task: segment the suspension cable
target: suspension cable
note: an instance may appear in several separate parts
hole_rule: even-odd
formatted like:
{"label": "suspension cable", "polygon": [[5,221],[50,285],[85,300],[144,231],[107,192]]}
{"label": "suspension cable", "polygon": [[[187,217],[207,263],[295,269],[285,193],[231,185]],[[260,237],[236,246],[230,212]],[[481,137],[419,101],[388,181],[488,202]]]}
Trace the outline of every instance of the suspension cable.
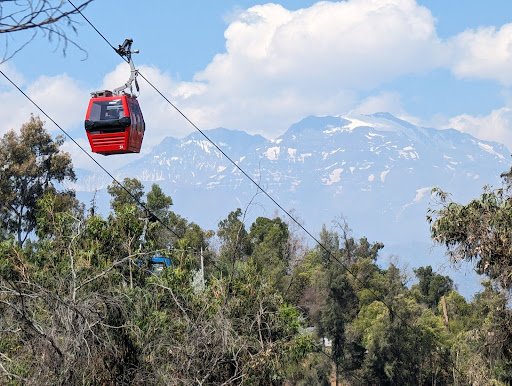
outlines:
{"label": "suspension cable", "polygon": [[[390,313],[390,317],[396,316],[405,325],[410,327],[407,321],[400,315],[394,312],[392,306],[381,296],[371,288],[367,287],[365,283],[345,264],[335,256],[333,252],[328,248],[275,199],[239,165],[225,152],[202,130],[179,108],[172,102],[148,79],[139,70],[138,74],[177,112],[227,159],[237,169],[284,213],[291,220],[311,238],[321,249],[327,253],[330,259],[336,262],[354,278],[358,282],[365,288],[369,290],[376,299],[386,306]],[[146,205],[139,200],[122,184],[96,160],[76,141],[24,92],[0,69],[1,74],[40,111],[49,119],[91,159],[108,175],[118,184],[143,208],[149,213],[154,214],[148,209]],[[71,0],[67,0],[71,5],[111,48],[119,55],[117,50],[83,13],[82,11],[75,6]],[[181,237],[159,218],[155,214],[155,218],[167,229],[176,236]],[[454,365],[454,369],[461,374],[460,370]],[[127,61],[121,54],[120,56]]]}
{"label": "suspension cable", "polygon": [[[400,315],[394,312],[392,306],[381,296],[371,288],[367,287],[365,283],[345,264],[335,256],[333,252],[328,248],[304,226],[288,211],[278,202],[257,182],[244,170],[226,153],[178,107],[172,102],[151,82],[139,70],[138,74],[177,112],[195,129],[210,143],[237,169],[280,209],[322,249],[327,253],[330,259],[335,261],[345,270],[358,282],[365,288],[367,288],[377,300],[384,304],[390,313],[390,318],[396,317],[406,326],[411,327],[407,321]],[[86,21],[117,54],[119,54],[115,47],[107,39],[80,10],[76,8],[72,1],[67,0]],[[462,374],[453,361],[449,359],[452,364],[454,369],[460,374]]]}
{"label": "suspension cable", "polygon": [[116,178],[98,161],[88,152],[64,129],[31,98],[10,78],[0,69],[0,72],[5,79],[13,86],[27,99],[47,118],[68,138],[90,159],[131,197],[134,201],[176,237],[181,238],[181,236],[175,231],[158,216],[147,207],[147,205],[140,200],[126,187]]}
{"label": "suspension cable", "polygon": [[[332,251],[328,248],[302,224],[253,178],[237,163],[224,151],[179,108],[176,104],[171,101],[140,71],[138,71],[139,76],[145,80],[151,87],[155,91],[198,132],[213,146],[238,170],[269,199],[293,222],[301,229],[324,251],[329,255],[330,259],[335,261],[339,264],[359,282],[365,288],[365,284],[350,268],[334,255]],[[93,24],[83,13],[81,10],[77,9],[72,0],[67,0],[84,19],[115,52],[116,54],[120,56],[126,61],[126,58],[119,54],[118,50],[109,41]],[[380,299],[380,297],[373,289],[368,288],[376,298],[386,305],[390,312],[394,314],[391,306],[387,304],[384,299]]]}

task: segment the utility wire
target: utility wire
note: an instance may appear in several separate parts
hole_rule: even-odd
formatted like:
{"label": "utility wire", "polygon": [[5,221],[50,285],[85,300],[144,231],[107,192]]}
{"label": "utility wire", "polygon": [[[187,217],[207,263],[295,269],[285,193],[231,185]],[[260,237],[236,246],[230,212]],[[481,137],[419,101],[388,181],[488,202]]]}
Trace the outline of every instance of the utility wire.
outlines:
{"label": "utility wire", "polygon": [[[148,79],[139,70],[138,74],[173,108],[195,129],[213,146],[251,182],[281,210],[290,219],[298,226],[323,250],[329,255],[330,259],[336,261],[344,269],[353,276],[355,280],[359,282],[366,289],[366,284],[345,264],[335,256],[333,252],[328,248],[315,236],[305,227],[287,210],[255,180],[237,163],[225,152],[202,130],[175,104],[171,101]],[[109,41],[78,8],[74,5],[72,1],[67,0],[75,9],[114,51],[126,61],[126,60]],[[372,289],[368,288],[371,293],[388,308],[391,316],[396,316],[391,306],[387,302]],[[399,319],[406,323],[401,317],[397,315]]]}
{"label": "utility wire", "polygon": [[[284,213],[290,219],[298,226],[323,250],[329,255],[330,259],[335,261],[339,264],[359,282],[362,286],[366,288],[365,284],[350,268],[334,255],[334,253],[328,248],[304,226],[254,179],[225,152],[202,130],[178,107],[171,101],[148,79],[138,69],[138,74],[173,108],[195,129],[213,146],[251,182]],[[67,0],[84,19],[118,55],[126,61],[126,60],[109,41],[78,8],[74,5],[72,1]],[[388,308],[391,314],[395,315],[391,306],[372,289],[368,288],[371,293]]]}
{"label": "utility wire", "polygon": [[136,202],[149,214],[154,218],[175,236],[181,238],[179,234],[171,228],[161,219],[154,213],[141,201],[136,197],[119,181],[100,163],[93,157],[64,129],[31,98],[12,80],[0,69],[0,72],[5,79],[10,83],[23,95],[46,117],[57,127],[59,128],[64,135],[68,138],[83,152],[103,171],[114,181]]}

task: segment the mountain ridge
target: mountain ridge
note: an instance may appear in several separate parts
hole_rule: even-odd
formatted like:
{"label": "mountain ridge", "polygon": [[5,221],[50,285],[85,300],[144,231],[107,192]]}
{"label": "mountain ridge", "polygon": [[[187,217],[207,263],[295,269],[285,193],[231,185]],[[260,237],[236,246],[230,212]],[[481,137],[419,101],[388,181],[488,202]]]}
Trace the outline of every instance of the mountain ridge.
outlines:
{"label": "mountain ridge", "polygon": [[[208,136],[287,210],[293,210],[310,230],[316,232],[342,214],[356,233],[390,245],[399,245],[407,242],[424,243],[429,242],[429,230],[425,219],[431,188],[437,186],[452,193],[455,200],[464,201],[478,195],[484,185],[495,185],[499,183],[499,175],[510,168],[509,151],[503,144],[481,140],[453,129],[439,129],[420,127],[387,113],[377,113],[369,115],[327,116],[321,117],[309,116],[297,122],[277,138],[271,139],[237,130],[221,128],[204,131]],[[181,138],[167,137],[142,158],[115,171],[116,178],[130,177],[139,179],[149,188],[151,183],[158,183],[166,193],[172,196],[177,212],[206,228],[215,229],[218,222],[234,209],[252,203],[248,221],[260,215],[270,217],[275,214],[275,208],[242,173],[224,158],[220,152],[199,133],[193,133]],[[95,182],[100,190],[111,182],[93,173],[87,177],[89,186],[79,179],[74,189],[81,192],[90,191]]]}

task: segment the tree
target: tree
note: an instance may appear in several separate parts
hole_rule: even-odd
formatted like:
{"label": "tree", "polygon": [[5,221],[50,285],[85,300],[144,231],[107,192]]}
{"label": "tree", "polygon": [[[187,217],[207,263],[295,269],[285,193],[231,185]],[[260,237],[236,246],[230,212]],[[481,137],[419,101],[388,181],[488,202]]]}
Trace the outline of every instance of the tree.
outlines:
{"label": "tree", "polygon": [[443,276],[433,272],[431,265],[424,267],[420,267],[414,270],[414,272],[419,281],[418,285],[412,286],[419,289],[421,295],[420,300],[432,309],[435,309],[441,297],[453,289],[453,280],[447,276]]}
{"label": "tree", "polygon": [[283,222],[280,218],[270,219],[259,216],[251,226],[248,236],[252,246],[251,261],[269,280],[276,284],[282,284],[287,271],[289,259],[288,246],[289,233],[287,224]]}
{"label": "tree", "polygon": [[170,208],[173,204],[172,197],[165,195],[159,185],[153,184],[150,191],[147,194],[147,208],[158,217],[163,220],[169,215]]}
{"label": "tree", "polygon": [[59,135],[54,140],[44,127],[43,121],[38,117],[31,116],[30,120],[23,125],[19,134],[12,130],[6,133],[0,141],[0,189],[0,217],[5,231],[15,233],[19,246],[23,244],[36,225],[36,210],[37,202],[46,192],[57,192],[57,188],[53,183],[60,183],[66,180],[74,180],[75,176],[70,155],[60,149],[64,141]]}
{"label": "tree", "polygon": [[[459,315],[455,315],[450,323],[450,328],[457,327],[459,331],[455,338],[452,349],[455,364],[459,370],[454,376],[459,384],[509,385],[512,381],[512,313],[506,303],[511,301],[488,280],[483,283],[484,290],[474,296],[474,300],[470,307],[466,307],[460,299],[448,299],[448,309],[455,309]],[[461,328],[461,323],[465,328]],[[454,326],[453,321],[457,322]]]}
{"label": "tree", "polygon": [[138,202],[136,201],[141,201],[144,194],[144,187],[138,179],[134,178],[125,178],[122,183],[122,186],[115,182],[108,186],[107,191],[112,197],[110,202],[112,209],[116,212],[122,210],[125,206],[130,205],[137,206]]}
{"label": "tree", "polygon": [[236,210],[229,213],[227,218],[219,222],[217,234],[223,243],[221,247],[221,263],[228,272],[233,272],[235,263],[251,253],[251,245],[247,231],[243,222],[243,214],[241,209],[237,208]]}
{"label": "tree", "polygon": [[[173,203],[172,198],[163,192],[159,185],[153,184],[150,191],[146,195],[146,206],[153,215],[148,214],[148,226],[146,236],[146,240],[149,246],[153,249],[162,249],[167,248],[175,243],[177,240],[176,232],[181,236],[186,232],[187,226],[187,221],[170,210]],[[173,229],[175,233],[171,233],[167,227]],[[162,225],[158,220],[162,221],[166,226]]]}
{"label": "tree", "polygon": [[459,204],[448,200],[448,194],[437,189],[433,191],[439,199],[439,208],[429,210],[427,220],[430,224],[432,239],[436,242],[444,245],[450,258],[457,262],[464,260],[474,262],[478,272],[498,281],[505,288],[509,288],[512,283],[512,186],[509,173],[508,177],[504,174],[505,188],[492,190],[486,186],[481,196],[465,205]]}
{"label": "tree", "polygon": [[358,300],[354,289],[349,280],[348,275],[342,268],[331,265],[326,274],[327,276],[327,295],[321,316],[321,323],[322,329],[326,336],[332,340],[332,356],[335,364],[336,372],[336,380],[337,380],[340,368],[344,367],[343,360],[348,347],[346,336],[346,326],[356,316],[358,309]]}
{"label": "tree", "polygon": [[[0,64],[11,58],[37,36],[40,32],[51,41],[56,38],[58,45],[62,44],[62,49],[64,54],[69,43],[75,46],[79,47],[75,42],[68,37],[65,27],[69,28],[76,33],[76,23],[72,18],[94,0],[83,0],[78,3],[76,9],[66,4],[67,2],[59,0],[19,0],[17,1],[0,1],[0,34],[5,40],[4,46],[5,50],[0,60]],[[24,43],[13,49],[9,49],[9,44],[12,40],[11,34],[28,31],[32,34],[24,39]]]}
{"label": "tree", "polygon": [[97,254],[99,249],[94,246],[98,240],[102,246],[106,232],[91,232],[91,226],[96,229],[98,221],[96,216],[84,218],[83,205],[77,205],[73,197],[47,192],[37,203],[37,240],[21,248],[11,240],[0,244],[0,327],[0,384],[80,384],[85,379],[92,384],[128,384],[138,363],[136,352],[124,326],[126,318],[131,316],[131,310],[125,307],[126,297],[121,294],[122,288],[118,267],[127,263],[126,257],[117,261],[117,256],[108,256],[116,263],[102,261],[96,256],[91,257],[90,253]]}
{"label": "tree", "polygon": [[475,263],[478,272],[492,280],[484,284],[485,290],[475,297],[475,301],[473,306],[476,310],[471,317],[467,317],[468,312],[461,301],[451,298],[448,307],[455,305],[458,310],[463,311],[462,318],[455,318],[457,322],[456,327],[459,332],[452,348],[455,358],[454,363],[461,369],[456,376],[462,383],[471,384],[508,384],[512,379],[512,315],[509,297],[512,284],[512,170],[502,175],[504,186],[496,190],[486,186],[481,196],[464,205],[448,200],[448,194],[435,188],[434,192],[439,200],[438,208],[430,209],[427,218],[430,224],[432,237],[434,241],[445,246],[448,254],[454,261],[469,261]]}

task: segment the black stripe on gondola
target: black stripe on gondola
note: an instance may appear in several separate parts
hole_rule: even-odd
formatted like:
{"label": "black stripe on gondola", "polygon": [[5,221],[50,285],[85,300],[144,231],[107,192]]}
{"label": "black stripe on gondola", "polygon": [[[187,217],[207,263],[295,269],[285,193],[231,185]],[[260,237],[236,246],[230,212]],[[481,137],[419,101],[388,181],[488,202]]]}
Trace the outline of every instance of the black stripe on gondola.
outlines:
{"label": "black stripe on gondola", "polygon": [[131,126],[131,117],[124,117],[119,119],[97,121],[85,120],[84,124],[86,131],[101,130],[107,130],[111,129],[113,130],[121,128],[125,128]]}

